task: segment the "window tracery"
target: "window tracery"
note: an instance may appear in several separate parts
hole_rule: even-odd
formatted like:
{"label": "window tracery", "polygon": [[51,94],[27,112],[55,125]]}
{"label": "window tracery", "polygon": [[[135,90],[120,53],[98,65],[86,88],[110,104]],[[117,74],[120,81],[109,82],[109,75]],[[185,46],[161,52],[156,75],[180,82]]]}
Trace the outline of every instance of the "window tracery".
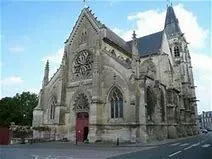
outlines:
{"label": "window tracery", "polygon": [[55,117],[55,110],[57,102],[56,98],[54,97],[53,97],[50,103],[50,119],[54,119]]}
{"label": "window tracery", "polygon": [[82,93],[78,94],[79,95],[75,98],[74,105],[74,111],[79,112],[88,112],[89,110],[89,104],[87,96],[83,93]]}
{"label": "window tracery", "polygon": [[110,97],[111,113],[111,118],[123,118],[123,96],[120,90],[116,87],[114,87],[110,93]]}
{"label": "window tracery", "polygon": [[75,58],[73,64],[73,72],[76,77],[85,78],[85,77],[89,77],[91,74],[92,66],[93,62],[93,58],[91,53],[86,50],[82,50],[84,51],[79,52]]}
{"label": "window tracery", "polygon": [[146,105],[147,119],[148,121],[152,121],[152,117],[155,110],[156,98],[154,94],[153,90],[149,85],[146,90],[146,99],[147,107]]}
{"label": "window tracery", "polygon": [[179,46],[175,46],[174,49],[174,55],[175,57],[179,57],[180,55],[180,53]]}
{"label": "window tracery", "polygon": [[161,114],[161,121],[164,122],[165,120],[165,107],[164,94],[161,88],[160,90],[160,100]]}

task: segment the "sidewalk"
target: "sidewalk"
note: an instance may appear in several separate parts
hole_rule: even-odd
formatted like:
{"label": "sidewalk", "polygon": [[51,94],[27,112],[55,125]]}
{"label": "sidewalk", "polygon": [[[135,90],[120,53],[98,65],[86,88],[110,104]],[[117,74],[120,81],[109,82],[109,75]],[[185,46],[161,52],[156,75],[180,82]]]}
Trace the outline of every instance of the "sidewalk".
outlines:
{"label": "sidewalk", "polygon": [[199,134],[197,135],[184,137],[180,138],[170,139],[166,139],[159,141],[154,141],[150,143],[140,143],[124,144],[122,145],[121,143],[120,146],[125,147],[147,147],[158,146],[170,143],[181,141],[187,139],[194,138],[203,134]]}
{"label": "sidewalk", "polygon": [[150,143],[145,143],[141,142],[137,143],[119,143],[119,145],[118,146],[116,142],[110,143],[111,142],[101,143],[80,143],[76,144],[75,142],[64,142],[56,141],[46,142],[36,143],[30,144],[31,143],[24,144],[20,144],[6,145],[3,147],[20,147],[18,148],[25,147],[35,147],[33,148],[40,147],[57,148],[59,149],[62,148],[83,148],[91,147],[96,148],[101,148],[99,149],[106,148],[110,148],[133,147],[154,147],[170,143],[177,142],[187,139],[192,138],[194,138],[200,135],[202,134],[200,134],[198,135],[185,137],[181,138],[171,139],[167,139],[159,141],[154,141]]}

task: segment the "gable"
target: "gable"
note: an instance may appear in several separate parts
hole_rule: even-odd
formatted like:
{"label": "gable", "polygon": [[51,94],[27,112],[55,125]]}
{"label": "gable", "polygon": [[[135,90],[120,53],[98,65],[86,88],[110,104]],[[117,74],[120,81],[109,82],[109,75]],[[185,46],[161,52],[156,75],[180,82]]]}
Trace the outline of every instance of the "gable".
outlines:
{"label": "gable", "polygon": [[98,33],[100,29],[100,28],[104,25],[99,22],[101,21],[97,21],[97,20],[93,15],[89,9],[90,8],[84,8],[81,13],[73,28],[73,29],[68,38],[65,42],[67,44],[71,45],[74,39],[77,35],[79,28],[81,28],[83,26],[85,28],[87,28],[88,25],[92,27],[93,30],[97,33]]}

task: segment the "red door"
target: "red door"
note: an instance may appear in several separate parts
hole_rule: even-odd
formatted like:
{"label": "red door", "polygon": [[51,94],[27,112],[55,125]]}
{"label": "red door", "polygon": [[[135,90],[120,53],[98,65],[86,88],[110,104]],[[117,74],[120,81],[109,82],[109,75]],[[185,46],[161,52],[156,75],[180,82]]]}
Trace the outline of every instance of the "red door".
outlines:
{"label": "red door", "polygon": [[8,145],[9,143],[9,129],[7,128],[0,128],[0,145]]}
{"label": "red door", "polygon": [[79,112],[81,113],[77,113],[76,126],[76,136],[77,142],[82,142],[87,139],[88,133],[89,118],[89,114],[86,112]]}

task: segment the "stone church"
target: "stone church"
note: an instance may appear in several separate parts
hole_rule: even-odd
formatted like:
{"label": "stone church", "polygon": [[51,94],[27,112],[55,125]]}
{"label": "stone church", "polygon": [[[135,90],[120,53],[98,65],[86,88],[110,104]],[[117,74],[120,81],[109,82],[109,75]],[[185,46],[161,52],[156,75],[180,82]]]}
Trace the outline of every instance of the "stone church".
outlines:
{"label": "stone church", "polygon": [[[119,139],[120,142],[144,142],[169,138],[174,138],[197,134],[197,125],[196,121],[197,109],[195,90],[190,54],[184,33],[180,29],[179,22],[171,5],[168,5],[167,11],[163,30],[143,37],[137,37],[135,32],[132,33],[132,40],[125,41],[97,19],[89,8],[83,8],[73,29],[65,43],[62,61],[60,66],[53,76],[49,79],[49,62],[46,63],[42,87],[39,94],[39,102],[33,113],[33,127],[45,126],[51,128],[50,135],[54,134],[55,140],[66,138],[71,141],[84,142],[87,138],[91,142],[109,141],[113,142]],[[34,130],[33,134],[34,138],[45,137],[45,133],[39,135],[38,131]]]}

